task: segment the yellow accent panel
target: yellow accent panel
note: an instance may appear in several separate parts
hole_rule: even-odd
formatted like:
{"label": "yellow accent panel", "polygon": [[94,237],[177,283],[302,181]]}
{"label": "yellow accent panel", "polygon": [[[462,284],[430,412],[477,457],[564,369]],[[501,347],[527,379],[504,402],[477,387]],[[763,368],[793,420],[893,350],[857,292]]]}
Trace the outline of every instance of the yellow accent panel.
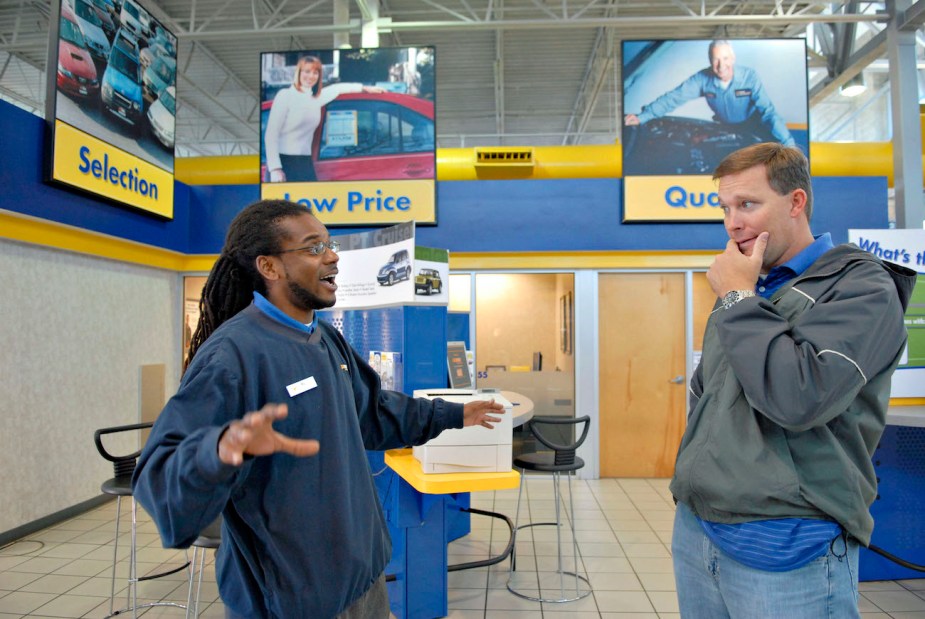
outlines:
{"label": "yellow accent panel", "polygon": [[0,211],[0,236],[12,240],[40,245],[125,262],[176,271],[186,271],[188,257],[183,254],[72,227],[5,211]]}
{"label": "yellow accent panel", "polygon": [[353,225],[390,224],[413,220],[419,223],[436,223],[435,199],[435,181],[431,179],[414,180],[286,183],[282,184],[262,184],[261,189],[263,199],[288,199],[305,204],[324,224]]}
{"label": "yellow accent panel", "polygon": [[[620,178],[622,174],[622,146],[618,143],[613,145],[550,146],[532,147],[534,166],[514,166],[497,169],[482,166],[476,167],[476,148],[437,148],[437,180],[499,180],[525,178]],[[810,146],[811,172],[814,176],[887,176],[889,184],[893,184],[893,165],[892,144],[888,142],[823,143],[813,142]],[[206,184],[257,184],[259,180],[259,158],[255,155],[244,156],[176,158],[175,173],[177,179],[189,185]]]}
{"label": "yellow accent panel", "polygon": [[260,180],[260,163],[258,155],[191,157],[175,158],[175,175],[176,179],[188,185],[209,185],[258,184]]}
{"label": "yellow accent panel", "polygon": [[519,487],[520,474],[516,471],[489,473],[460,473],[424,474],[420,464],[414,457],[411,449],[397,449],[385,452],[385,463],[414,488],[423,494],[446,494],[468,492],[510,489]]}
{"label": "yellow accent panel", "polygon": [[450,267],[453,271],[504,269],[548,269],[552,270],[579,269],[708,269],[718,251],[683,251],[644,252],[640,251],[541,252],[494,253],[482,252],[459,253],[461,252],[450,252]]}
{"label": "yellow accent panel", "polygon": [[710,176],[631,176],[624,179],[624,194],[623,221],[660,221],[664,222],[687,221],[722,221],[723,215],[716,192],[716,185]]}
{"label": "yellow accent panel", "polygon": [[55,130],[53,173],[54,179],[107,198],[113,199],[172,220],[174,211],[174,178],[173,174],[59,121],[55,121]]}
{"label": "yellow accent panel", "polygon": [[886,176],[888,180],[888,185],[893,187],[893,151],[891,142],[870,142],[866,143],[810,143],[810,155],[811,175],[816,176]]}
{"label": "yellow accent panel", "polygon": [[619,143],[610,145],[558,146],[531,147],[533,166],[501,167],[497,169],[490,166],[477,165],[477,151],[486,149],[482,148],[437,148],[437,179],[442,181],[475,180],[496,180],[526,178],[542,179],[563,178],[619,178],[622,173],[622,149]]}
{"label": "yellow accent panel", "polygon": [[920,406],[925,405],[925,398],[891,398],[889,402],[889,406]]}

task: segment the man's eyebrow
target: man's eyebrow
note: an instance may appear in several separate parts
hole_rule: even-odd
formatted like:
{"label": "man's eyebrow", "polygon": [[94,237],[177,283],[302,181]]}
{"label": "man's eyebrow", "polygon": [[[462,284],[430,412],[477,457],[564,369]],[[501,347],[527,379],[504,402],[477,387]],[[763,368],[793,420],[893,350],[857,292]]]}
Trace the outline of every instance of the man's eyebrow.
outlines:
{"label": "man's eyebrow", "polygon": [[309,234],[302,238],[299,242],[308,242],[316,239],[320,239],[322,236],[318,233],[311,233],[313,234]]}

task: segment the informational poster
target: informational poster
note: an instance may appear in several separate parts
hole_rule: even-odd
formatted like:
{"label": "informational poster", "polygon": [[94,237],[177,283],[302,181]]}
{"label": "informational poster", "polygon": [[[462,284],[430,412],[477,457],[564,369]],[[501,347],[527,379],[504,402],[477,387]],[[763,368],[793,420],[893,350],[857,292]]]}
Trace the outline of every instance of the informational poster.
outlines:
{"label": "informational poster", "polygon": [[473,387],[472,382],[472,377],[467,358],[467,352],[465,348],[465,343],[460,341],[447,342],[447,361],[451,387],[455,389],[469,389]]}
{"label": "informational poster", "polygon": [[623,42],[623,101],[622,164],[624,183],[624,221],[718,221],[723,219],[711,173],[722,159],[736,150],[755,143],[773,141],[799,147],[808,157],[809,149],[806,43],[801,39],[636,40]]}
{"label": "informational poster", "polygon": [[908,333],[907,347],[892,380],[891,397],[895,398],[910,397],[925,397],[925,282],[925,230],[849,230],[849,241],[887,261],[902,265],[914,270],[919,274],[917,283],[905,315],[905,323]]}
{"label": "informational poster", "polygon": [[369,354],[369,364],[377,373],[380,377],[381,385],[383,389],[395,391],[403,391],[403,380],[402,357],[400,352],[384,351],[371,350]]}
{"label": "informational poster", "polygon": [[447,250],[414,246],[415,222],[407,222],[386,228],[332,237],[340,243],[337,298],[336,309],[353,309],[399,305],[447,305],[449,300],[448,286],[449,274]]}

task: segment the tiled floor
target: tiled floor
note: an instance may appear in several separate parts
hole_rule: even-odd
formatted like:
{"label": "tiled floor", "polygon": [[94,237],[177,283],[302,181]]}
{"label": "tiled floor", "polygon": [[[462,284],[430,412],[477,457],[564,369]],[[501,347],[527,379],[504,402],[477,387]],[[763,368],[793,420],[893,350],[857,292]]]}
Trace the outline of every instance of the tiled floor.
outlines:
{"label": "tiled floor", "polygon": [[[582,564],[589,574],[594,593],[580,601],[561,604],[529,602],[507,591],[509,562],[486,568],[449,573],[449,617],[456,619],[496,619],[529,618],[556,619],[650,619],[679,617],[669,551],[673,509],[665,480],[611,479],[573,482],[576,535]],[[115,506],[114,502],[0,549],[0,619],[16,617],[101,618],[108,614]],[[925,619],[925,579],[920,580],[862,583],[860,609],[864,619]],[[516,578],[526,592],[560,590],[554,574],[556,559],[555,528],[535,527],[522,530],[517,545],[518,567]],[[483,559],[502,550],[507,542],[507,527],[501,521],[473,515],[471,534],[449,545],[450,564]],[[143,573],[184,564],[184,552],[162,549],[154,525],[144,512],[139,511],[139,571]],[[555,504],[549,479],[531,479],[527,485],[529,513],[522,507],[521,521],[548,521],[555,518]],[[187,594],[186,572],[139,584],[139,595],[144,601],[165,600],[185,602]],[[221,619],[225,614],[214,580],[210,554],[201,595],[202,618]],[[515,515],[517,490],[472,494],[472,506]],[[172,607],[153,607],[141,613],[146,618],[183,616],[185,611]],[[119,570],[123,578],[127,571],[128,533],[121,537]],[[125,606],[125,587],[120,585],[117,608]]]}

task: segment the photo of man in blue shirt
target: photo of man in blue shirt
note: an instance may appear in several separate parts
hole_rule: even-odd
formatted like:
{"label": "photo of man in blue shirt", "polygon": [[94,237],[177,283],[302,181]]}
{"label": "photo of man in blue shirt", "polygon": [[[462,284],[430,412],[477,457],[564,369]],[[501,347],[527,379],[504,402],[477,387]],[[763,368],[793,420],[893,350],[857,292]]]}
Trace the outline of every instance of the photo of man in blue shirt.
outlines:
{"label": "photo of man in blue shirt", "polygon": [[714,40],[709,47],[710,66],[692,75],[676,87],[645,106],[639,114],[628,113],[623,120],[626,126],[642,125],[650,120],[664,116],[685,102],[700,97],[704,98],[714,114],[714,121],[729,124],[751,123],[753,131],[764,129],[770,138],[787,146],[794,146],[795,142],[782,118],[778,114],[766,93],[759,77],[753,69],[742,66],[735,68],[735,53],[730,42],[726,40]]}

